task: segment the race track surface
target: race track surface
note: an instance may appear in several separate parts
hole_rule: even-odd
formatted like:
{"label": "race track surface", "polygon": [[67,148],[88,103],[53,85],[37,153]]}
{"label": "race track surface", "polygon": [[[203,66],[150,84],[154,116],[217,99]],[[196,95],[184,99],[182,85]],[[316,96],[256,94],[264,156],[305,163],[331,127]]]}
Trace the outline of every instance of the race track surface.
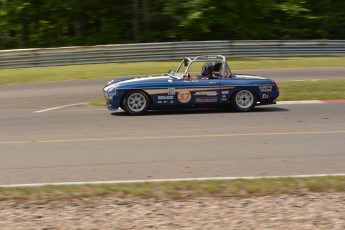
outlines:
{"label": "race track surface", "polygon": [[[184,111],[177,112],[167,111],[153,111],[144,116],[137,117],[129,116],[120,111],[112,114],[103,108],[90,107],[80,103],[102,96],[101,87],[108,79],[85,80],[0,86],[0,126],[0,185],[13,184],[95,181],[214,177],[274,176],[285,175],[344,173],[345,163],[345,103],[334,103],[299,105],[275,105],[258,107],[251,113],[240,113],[218,110]],[[282,80],[292,72],[297,71],[288,69],[276,74],[276,81]],[[298,79],[313,79],[315,68]],[[71,104],[79,104],[41,112],[36,111]],[[335,68],[341,70],[336,77],[345,77],[345,68]]]}

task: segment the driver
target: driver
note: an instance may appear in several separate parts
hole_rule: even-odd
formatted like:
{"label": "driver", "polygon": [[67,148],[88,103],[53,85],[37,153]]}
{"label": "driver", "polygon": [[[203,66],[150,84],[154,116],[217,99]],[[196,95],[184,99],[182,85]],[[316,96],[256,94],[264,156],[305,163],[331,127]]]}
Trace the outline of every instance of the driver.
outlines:
{"label": "driver", "polygon": [[201,73],[201,74],[204,80],[205,79],[210,79],[214,78],[212,76],[212,72],[214,65],[213,63],[205,63],[202,68]]}

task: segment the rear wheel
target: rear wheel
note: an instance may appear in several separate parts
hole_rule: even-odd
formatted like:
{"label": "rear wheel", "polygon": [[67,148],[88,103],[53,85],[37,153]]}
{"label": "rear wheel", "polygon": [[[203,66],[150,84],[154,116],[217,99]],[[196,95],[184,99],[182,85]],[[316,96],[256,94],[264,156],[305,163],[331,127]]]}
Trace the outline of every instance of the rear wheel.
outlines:
{"label": "rear wheel", "polygon": [[231,103],[233,107],[236,111],[246,112],[251,110],[255,107],[256,103],[256,98],[252,91],[246,90],[239,90],[231,99]]}
{"label": "rear wheel", "polygon": [[150,101],[148,97],[144,92],[137,90],[129,92],[125,97],[124,97],[122,105],[124,110],[128,113],[134,115],[139,115],[145,113],[148,109],[150,105]]}

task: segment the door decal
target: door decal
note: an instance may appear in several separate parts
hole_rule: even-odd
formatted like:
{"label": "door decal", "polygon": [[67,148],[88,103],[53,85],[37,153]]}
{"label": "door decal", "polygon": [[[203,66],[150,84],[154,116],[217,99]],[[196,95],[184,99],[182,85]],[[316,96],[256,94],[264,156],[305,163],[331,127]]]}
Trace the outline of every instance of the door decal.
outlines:
{"label": "door decal", "polygon": [[191,95],[190,91],[186,90],[181,90],[178,94],[178,101],[181,103],[188,103],[191,99]]}

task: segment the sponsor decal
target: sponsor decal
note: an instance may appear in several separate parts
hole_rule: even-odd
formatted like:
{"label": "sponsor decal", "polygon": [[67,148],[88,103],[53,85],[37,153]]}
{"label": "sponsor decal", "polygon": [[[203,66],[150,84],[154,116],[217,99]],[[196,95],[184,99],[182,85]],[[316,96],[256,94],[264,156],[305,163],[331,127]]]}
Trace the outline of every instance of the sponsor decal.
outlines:
{"label": "sponsor decal", "polygon": [[264,99],[268,99],[269,98],[269,94],[262,94],[262,98]]}
{"label": "sponsor decal", "polygon": [[272,90],[272,86],[259,86],[260,91],[263,92],[271,92]]}
{"label": "sponsor decal", "polygon": [[229,94],[229,91],[223,91],[220,93],[225,94]]}
{"label": "sponsor decal", "polygon": [[157,101],[158,104],[170,104],[168,103],[172,104],[175,102],[171,100],[165,100],[163,101]]}
{"label": "sponsor decal", "polygon": [[196,98],[196,102],[199,103],[210,103],[217,102],[217,98],[213,97],[214,98]]}
{"label": "sponsor decal", "polygon": [[186,90],[181,90],[178,94],[178,101],[181,103],[188,103],[191,99],[191,95],[190,91]]}
{"label": "sponsor decal", "polygon": [[215,91],[198,91],[200,92],[195,92],[194,95],[197,96],[201,96],[199,95],[206,96],[216,96],[217,94],[217,92]]}
{"label": "sponsor decal", "polygon": [[227,101],[227,99],[226,95],[223,95],[221,99],[223,101]]}
{"label": "sponsor decal", "polygon": [[175,98],[172,96],[158,96],[158,100],[170,100]]}
{"label": "sponsor decal", "polygon": [[168,95],[175,95],[176,91],[176,89],[174,88],[168,88]]}

